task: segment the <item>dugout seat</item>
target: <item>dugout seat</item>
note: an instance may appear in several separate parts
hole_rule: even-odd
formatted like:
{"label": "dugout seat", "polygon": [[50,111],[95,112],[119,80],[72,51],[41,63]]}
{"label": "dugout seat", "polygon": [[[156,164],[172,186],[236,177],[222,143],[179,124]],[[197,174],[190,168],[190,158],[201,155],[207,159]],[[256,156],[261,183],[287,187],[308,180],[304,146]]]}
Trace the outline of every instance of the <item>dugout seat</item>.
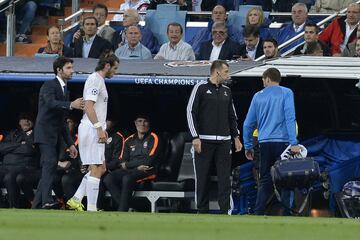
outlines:
{"label": "dugout seat", "polygon": [[167,31],[167,27],[169,23],[173,22],[177,22],[182,26],[183,30],[183,41],[185,37],[186,15],[186,11],[180,11],[179,5],[171,4],[159,4],[156,10],[147,10],[145,18],[146,25],[151,31],[157,39],[160,45],[164,43],[168,42]]}

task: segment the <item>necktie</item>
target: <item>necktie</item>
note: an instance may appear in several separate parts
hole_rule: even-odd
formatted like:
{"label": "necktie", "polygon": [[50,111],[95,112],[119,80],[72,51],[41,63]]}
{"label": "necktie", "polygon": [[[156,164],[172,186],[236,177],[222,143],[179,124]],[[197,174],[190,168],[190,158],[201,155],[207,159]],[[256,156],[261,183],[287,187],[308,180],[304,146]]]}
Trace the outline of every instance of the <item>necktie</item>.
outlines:
{"label": "necktie", "polygon": [[64,94],[65,99],[66,98],[68,93],[67,86],[65,86],[67,85],[63,86]]}

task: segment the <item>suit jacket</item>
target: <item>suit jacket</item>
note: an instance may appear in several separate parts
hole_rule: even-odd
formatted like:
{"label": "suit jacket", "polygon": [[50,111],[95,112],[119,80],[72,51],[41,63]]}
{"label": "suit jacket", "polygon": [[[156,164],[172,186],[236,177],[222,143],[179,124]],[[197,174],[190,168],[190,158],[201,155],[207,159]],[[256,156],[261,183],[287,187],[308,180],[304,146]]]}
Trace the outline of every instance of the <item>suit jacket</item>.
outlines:
{"label": "suit jacket", "polygon": [[[99,58],[102,53],[106,50],[112,49],[111,43],[101,37],[100,37],[97,35],[96,35],[91,47],[88,57],[89,58]],[[74,57],[80,58],[84,57],[82,56],[83,46],[83,39],[81,36],[74,44]]]}
{"label": "suit jacket", "polygon": [[[223,60],[231,60],[236,59],[240,57],[240,45],[237,43],[233,41],[228,38],[228,40],[227,38],[222,46],[218,59]],[[213,48],[212,41],[212,40],[204,42],[203,42],[200,47],[200,51],[198,57],[197,55],[197,60],[209,60]]]}
{"label": "suit jacket", "polygon": [[[256,59],[262,56],[263,54],[264,56],[263,47],[263,42],[261,38],[260,39],[256,50],[255,59]],[[244,44],[243,43],[240,47],[240,55],[242,56],[246,56],[247,54],[246,45]]]}
{"label": "suit jacket", "polygon": [[96,34],[109,42],[111,42],[113,38],[113,36],[115,32],[115,30],[111,27],[108,25],[106,25]]}
{"label": "suit jacket", "polygon": [[68,101],[68,95],[64,96],[62,88],[57,78],[53,79],[55,80],[46,81],[40,89],[38,105],[38,112],[35,125],[34,134],[34,143],[40,143],[47,144],[55,146],[60,142],[60,138],[63,137],[65,142],[69,146],[75,143],[72,139],[67,125],[65,119],[65,115],[68,110],[70,110],[70,101]]}

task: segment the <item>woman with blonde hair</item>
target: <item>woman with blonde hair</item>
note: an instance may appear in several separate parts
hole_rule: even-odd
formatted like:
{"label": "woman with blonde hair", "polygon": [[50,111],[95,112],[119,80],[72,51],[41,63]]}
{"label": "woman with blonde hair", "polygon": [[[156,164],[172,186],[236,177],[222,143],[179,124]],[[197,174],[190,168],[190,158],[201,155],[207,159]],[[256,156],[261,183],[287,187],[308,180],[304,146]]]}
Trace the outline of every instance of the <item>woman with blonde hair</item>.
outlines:
{"label": "woman with blonde hair", "polygon": [[60,29],[56,26],[50,26],[47,30],[47,39],[48,37],[47,45],[44,47],[39,48],[38,53],[43,54],[58,54],[59,56],[72,57],[73,57],[73,50],[69,47],[65,46],[61,38]]}
{"label": "woman with blonde hair", "polygon": [[264,13],[262,9],[258,7],[253,7],[247,12],[246,19],[246,25],[243,27],[251,25],[256,26],[259,28],[260,33],[260,37],[261,39],[265,39],[272,38],[271,33],[270,35],[269,27],[270,21],[266,18],[264,17]]}

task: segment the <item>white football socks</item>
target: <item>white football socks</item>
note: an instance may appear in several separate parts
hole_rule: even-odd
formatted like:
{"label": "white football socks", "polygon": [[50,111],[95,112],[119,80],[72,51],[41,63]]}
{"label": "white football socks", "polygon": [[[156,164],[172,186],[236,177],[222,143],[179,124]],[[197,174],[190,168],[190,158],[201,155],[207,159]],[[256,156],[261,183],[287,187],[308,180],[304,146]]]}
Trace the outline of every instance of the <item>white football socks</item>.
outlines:
{"label": "white football socks", "polygon": [[73,197],[73,199],[75,199],[77,201],[81,202],[83,198],[86,194],[86,187],[88,180],[89,175],[90,177],[90,172],[88,172],[83,178],[76,192]]}
{"label": "white football socks", "polygon": [[100,179],[92,176],[88,176],[87,179],[86,189],[87,199],[87,211],[97,211],[97,203],[98,195],[99,191]]}

